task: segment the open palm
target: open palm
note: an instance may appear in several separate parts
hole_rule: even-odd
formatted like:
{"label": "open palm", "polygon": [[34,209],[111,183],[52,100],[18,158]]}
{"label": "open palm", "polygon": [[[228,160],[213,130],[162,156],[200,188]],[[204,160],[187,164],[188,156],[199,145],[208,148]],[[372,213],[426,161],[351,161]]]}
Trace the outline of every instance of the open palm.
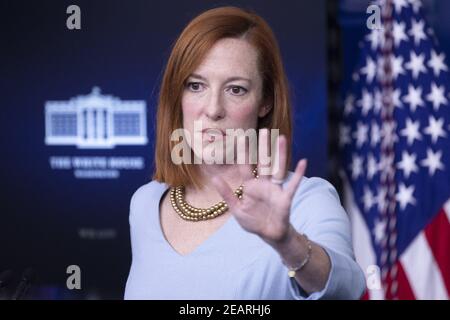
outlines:
{"label": "open palm", "polygon": [[[280,184],[284,179],[286,175],[287,157],[287,144],[285,136],[278,136],[277,143],[276,153],[274,158],[280,160],[274,164],[270,175],[260,175],[258,179],[254,178],[249,168],[241,171],[244,178],[244,193],[242,199],[237,198],[228,184],[220,177],[214,177],[213,182],[215,187],[227,203],[229,209],[241,226],[246,230],[259,236],[264,240],[268,242],[277,242],[282,240],[286,236],[289,229],[289,216],[291,203],[296,190],[305,172],[307,163],[305,159],[298,162],[294,173],[289,182],[283,186]],[[268,140],[268,129],[262,129],[259,135],[259,149],[263,148],[267,145],[263,142]]]}

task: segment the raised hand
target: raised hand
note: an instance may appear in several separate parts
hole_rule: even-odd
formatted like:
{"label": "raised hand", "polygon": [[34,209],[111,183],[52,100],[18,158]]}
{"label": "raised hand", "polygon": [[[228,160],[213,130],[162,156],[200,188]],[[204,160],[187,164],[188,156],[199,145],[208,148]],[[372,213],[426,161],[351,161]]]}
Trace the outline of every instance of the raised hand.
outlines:
{"label": "raised hand", "polygon": [[[230,211],[242,227],[246,230],[259,236],[265,241],[271,244],[275,244],[283,241],[287,236],[290,229],[289,216],[291,203],[296,190],[303,176],[306,169],[307,163],[306,159],[300,160],[297,164],[294,174],[288,183],[284,186],[281,184],[286,176],[287,156],[287,140],[282,134],[276,141],[277,147],[275,157],[279,162],[273,164],[271,174],[267,175],[261,175],[256,180],[251,173],[250,166],[244,168],[241,173],[244,177],[244,191],[243,198],[239,200],[234,194],[232,188],[220,177],[214,177],[212,181],[215,187],[227,203]],[[258,145],[258,151],[266,150],[269,133],[267,129],[262,129],[259,134]],[[260,157],[258,157],[258,169],[263,165],[259,163]]]}

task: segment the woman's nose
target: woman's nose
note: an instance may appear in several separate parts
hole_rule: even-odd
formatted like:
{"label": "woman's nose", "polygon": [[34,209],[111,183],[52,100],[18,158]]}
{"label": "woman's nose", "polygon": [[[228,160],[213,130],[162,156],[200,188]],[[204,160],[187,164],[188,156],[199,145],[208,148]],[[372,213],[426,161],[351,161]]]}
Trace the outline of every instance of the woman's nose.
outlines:
{"label": "woman's nose", "polygon": [[223,105],[222,97],[221,97],[220,93],[212,93],[208,102],[205,107],[205,113],[207,117],[215,121],[221,119],[225,116],[225,109]]}

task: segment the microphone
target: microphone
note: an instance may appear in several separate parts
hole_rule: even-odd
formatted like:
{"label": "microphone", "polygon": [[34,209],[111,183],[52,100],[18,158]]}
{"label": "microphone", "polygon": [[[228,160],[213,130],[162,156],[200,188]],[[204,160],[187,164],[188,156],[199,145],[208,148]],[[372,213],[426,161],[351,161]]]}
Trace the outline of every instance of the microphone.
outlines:
{"label": "microphone", "polygon": [[13,273],[11,270],[7,270],[0,273],[0,290],[8,286],[11,281],[11,280]]}
{"label": "microphone", "polygon": [[26,293],[35,279],[35,273],[33,269],[31,268],[27,268],[22,275],[22,277],[12,297],[12,300],[17,300],[22,298]]}

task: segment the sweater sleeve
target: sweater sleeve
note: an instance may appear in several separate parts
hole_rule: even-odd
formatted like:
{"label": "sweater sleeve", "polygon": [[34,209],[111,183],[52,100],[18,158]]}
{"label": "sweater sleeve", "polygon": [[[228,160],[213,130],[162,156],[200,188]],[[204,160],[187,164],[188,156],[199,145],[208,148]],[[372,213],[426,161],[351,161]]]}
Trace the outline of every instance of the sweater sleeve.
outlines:
{"label": "sweater sleeve", "polygon": [[290,219],[292,224],[297,231],[307,235],[309,239],[322,247],[329,256],[331,263],[331,269],[324,290],[309,295],[301,288],[294,278],[289,278],[289,287],[294,299],[360,299],[365,289],[365,279],[363,271],[355,261],[352,247],[350,222],[347,214],[341,205],[339,197],[335,189],[328,181],[315,177],[302,179],[291,204],[291,214]]}

